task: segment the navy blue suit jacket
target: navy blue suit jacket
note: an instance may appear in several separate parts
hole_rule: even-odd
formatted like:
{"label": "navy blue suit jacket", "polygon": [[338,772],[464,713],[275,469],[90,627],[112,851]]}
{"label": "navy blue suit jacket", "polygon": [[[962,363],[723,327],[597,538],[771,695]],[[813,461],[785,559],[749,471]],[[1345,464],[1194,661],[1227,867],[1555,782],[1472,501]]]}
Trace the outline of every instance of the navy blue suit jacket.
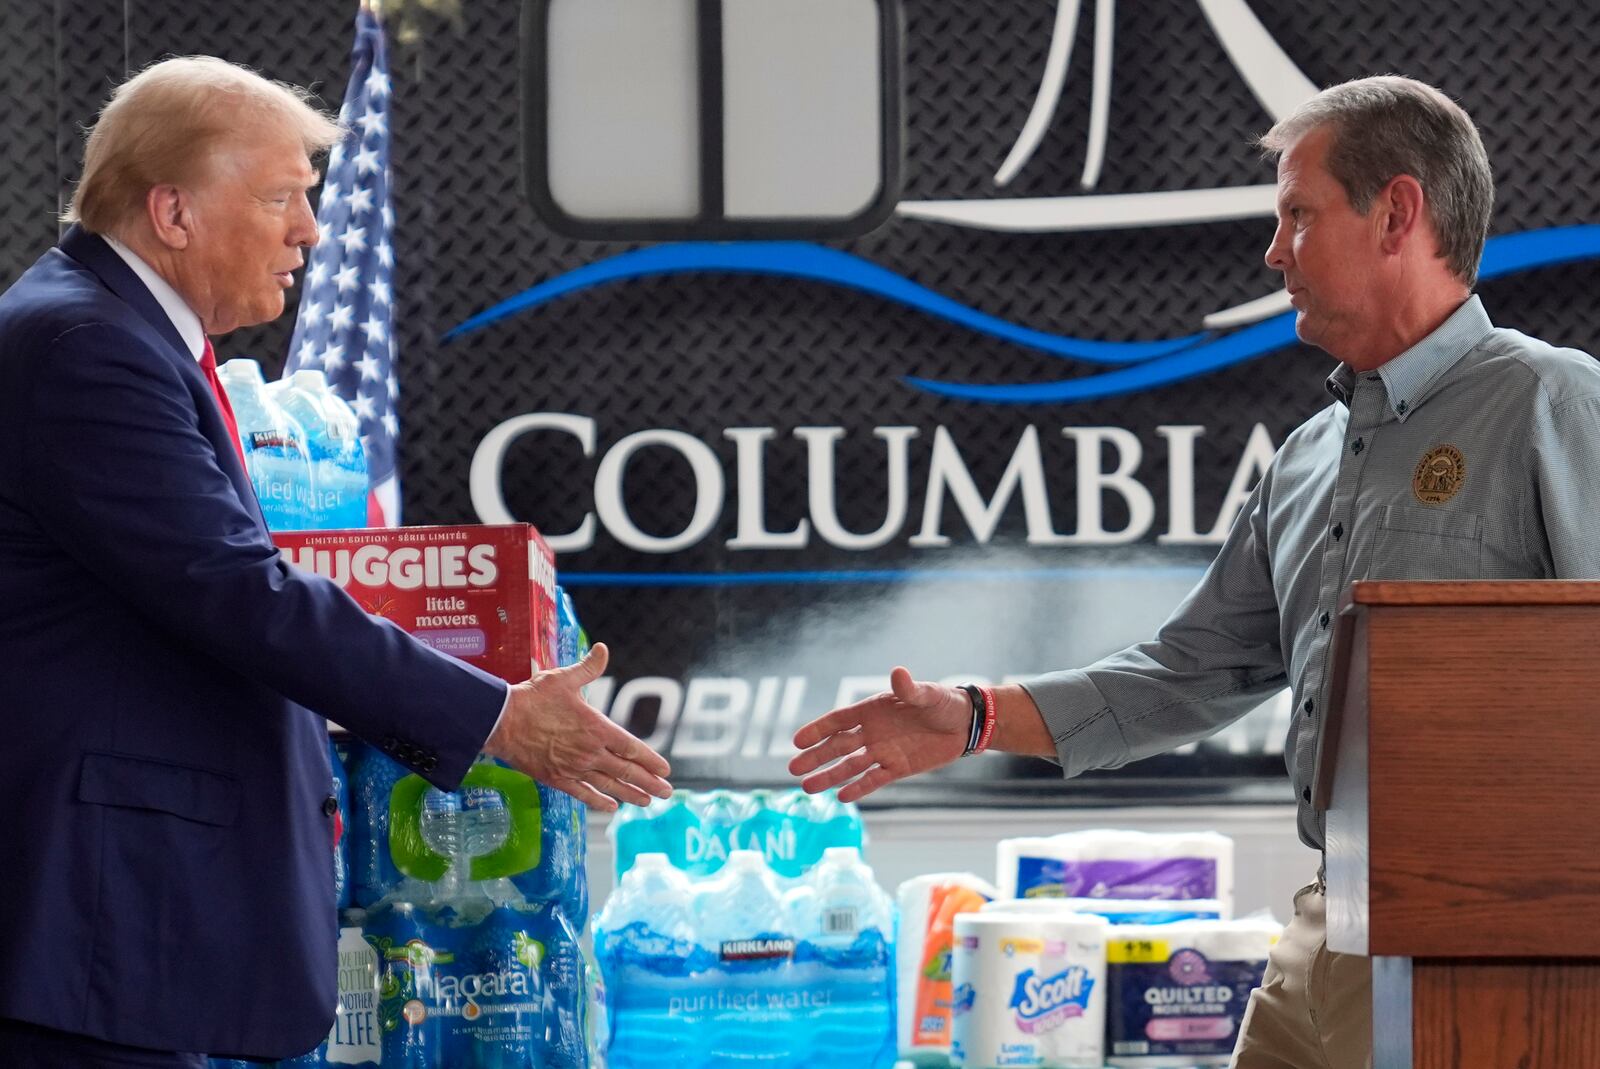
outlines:
{"label": "navy blue suit jacket", "polygon": [[138,278],[105,242],[75,226],[0,298],[0,783],[7,874],[0,880],[0,1016],[157,1049],[283,1057],[314,1047],[330,1027],[337,994],[325,716],[379,745],[444,789],[456,785],[494,726],[506,684],[415,643],[394,626],[369,616],[333,583],[291,568],[275,550],[207,382],[170,321]]}

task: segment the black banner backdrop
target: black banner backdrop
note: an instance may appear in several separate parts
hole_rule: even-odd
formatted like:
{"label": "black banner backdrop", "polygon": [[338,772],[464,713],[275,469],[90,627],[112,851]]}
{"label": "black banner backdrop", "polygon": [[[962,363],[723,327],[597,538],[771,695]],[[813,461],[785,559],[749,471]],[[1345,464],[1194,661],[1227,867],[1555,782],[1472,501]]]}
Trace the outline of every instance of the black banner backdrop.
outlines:
{"label": "black banner backdrop", "polygon": [[[1267,218],[1053,232],[989,230],[916,217],[917,204],[1252,187],[1273,181],[1249,143],[1273,118],[1249,84],[1257,55],[1233,59],[1218,32],[1251,16],[1310,84],[1396,70],[1438,84],[1465,104],[1480,125],[1501,183],[1492,232],[1507,235],[1592,222],[1600,12],[1580,0],[1531,5],[1477,2],[1212,4],[1215,24],[1198,0],[1143,0],[1116,8],[1105,163],[1092,190],[1079,187],[1090,137],[1094,13],[1082,11],[1061,99],[1036,154],[1003,189],[994,178],[1035,103],[1057,14],[1040,2],[906,3],[906,186],[900,214],[863,239],[827,246],[991,318],[971,327],[838,281],[686,269],[583,287],[445,342],[444,334],[528,288],[645,248],[682,263],[701,253],[560,239],[539,223],[519,191],[517,4],[466,0],[452,16],[412,9],[413,40],[395,43],[393,116],[405,519],[409,523],[529,519],[563,545],[560,568],[591,634],[613,646],[613,670],[594,695],[618,720],[666,751],[682,784],[780,782],[794,725],[881,685],[892,663],[929,677],[1002,679],[1081,663],[1150,634],[1200,574],[1239,495],[1286,432],[1325,403],[1326,356],[1291,343],[1197,376],[1088,400],[999,404],[931,392],[911,379],[968,385],[1080,382],[1116,368],[1006,339],[1008,329],[1112,343],[1187,338],[1212,314],[1273,293],[1279,282],[1260,260],[1273,226]],[[57,236],[53,217],[78,170],[82,126],[125,72],[172,53],[214,53],[317,90],[335,106],[343,88],[355,6],[316,1],[58,0],[0,6],[6,170],[0,188],[0,279],[8,283]],[[1285,710],[1268,707],[1197,748],[1062,785],[1046,764],[1000,757],[965,763],[891,795],[902,802],[979,795],[996,802],[1281,796]],[[1574,230],[1540,245],[1565,262],[1486,281],[1480,289],[1496,321],[1593,352],[1600,341],[1590,302],[1600,273]],[[292,320],[228,337],[222,352],[281,364]],[[765,251],[769,264],[794,264],[823,246]]]}

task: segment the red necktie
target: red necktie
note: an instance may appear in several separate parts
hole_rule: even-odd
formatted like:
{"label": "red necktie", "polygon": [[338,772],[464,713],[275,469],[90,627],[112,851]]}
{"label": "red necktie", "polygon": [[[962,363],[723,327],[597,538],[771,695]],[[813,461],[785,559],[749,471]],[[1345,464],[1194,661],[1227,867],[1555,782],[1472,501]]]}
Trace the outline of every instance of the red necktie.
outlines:
{"label": "red necktie", "polygon": [[207,336],[200,365],[218,405],[242,465],[244,464],[245,456],[235,417],[226,393],[219,378],[213,345]]}

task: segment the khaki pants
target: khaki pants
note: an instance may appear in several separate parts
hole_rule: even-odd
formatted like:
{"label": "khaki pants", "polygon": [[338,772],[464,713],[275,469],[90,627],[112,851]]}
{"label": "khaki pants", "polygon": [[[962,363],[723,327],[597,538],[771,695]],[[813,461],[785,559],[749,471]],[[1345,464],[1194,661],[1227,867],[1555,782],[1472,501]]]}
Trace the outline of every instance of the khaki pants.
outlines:
{"label": "khaki pants", "polygon": [[1300,890],[1295,896],[1294,915],[1278,944],[1272,949],[1261,987],[1251,995],[1232,1062],[1232,1069],[1369,1069],[1372,1063],[1370,958],[1331,952],[1326,947],[1326,893],[1320,881]]}

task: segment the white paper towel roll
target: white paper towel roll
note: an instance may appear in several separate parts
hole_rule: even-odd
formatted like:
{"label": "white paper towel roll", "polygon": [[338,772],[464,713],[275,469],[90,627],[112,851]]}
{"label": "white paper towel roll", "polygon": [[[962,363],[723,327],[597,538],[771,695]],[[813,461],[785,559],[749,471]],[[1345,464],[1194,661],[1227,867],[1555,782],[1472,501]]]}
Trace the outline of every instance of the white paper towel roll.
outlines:
{"label": "white paper towel roll", "polygon": [[1215,832],[1175,833],[1169,834],[1097,829],[1053,836],[1001,840],[997,850],[997,884],[1001,898],[1074,897],[1138,899],[1215,899],[1222,902],[1224,913],[1231,911],[1233,895],[1233,843],[1229,837]]}
{"label": "white paper towel roll", "polygon": [[1104,1064],[1105,992],[1105,947],[1110,925],[1104,918],[1084,914],[1024,915],[982,912],[959,916],[955,922],[956,943],[952,963],[955,1007],[950,1063],[972,1069],[1035,1067],[1042,1069],[1098,1069]]}
{"label": "white paper towel roll", "polygon": [[1120,1069],[1164,1069],[1170,1066],[1227,1066],[1252,991],[1260,982],[1270,947],[1281,936],[1282,927],[1271,920],[1183,921],[1160,925],[1115,927],[1108,942],[1106,1047],[1107,1063]]}
{"label": "white paper towel roll", "polygon": [[943,1065],[948,1063],[950,1043],[949,969],[951,929],[930,952],[926,942],[931,902],[937,890],[942,898],[953,887],[972,892],[969,900],[975,906],[995,896],[995,887],[974,874],[957,872],[917,876],[901,884],[897,891],[899,925],[896,948],[898,1049],[902,1058],[924,1065]]}
{"label": "white paper towel roll", "polygon": [[990,913],[1057,914],[1067,912],[1088,913],[1104,917],[1114,925],[1165,924],[1180,920],[1227,919],[1226,911],[1220,901],[1212,899],[1175,900],[1063,898],[1027,898],[997,899],[983,905],[979,912]]}

